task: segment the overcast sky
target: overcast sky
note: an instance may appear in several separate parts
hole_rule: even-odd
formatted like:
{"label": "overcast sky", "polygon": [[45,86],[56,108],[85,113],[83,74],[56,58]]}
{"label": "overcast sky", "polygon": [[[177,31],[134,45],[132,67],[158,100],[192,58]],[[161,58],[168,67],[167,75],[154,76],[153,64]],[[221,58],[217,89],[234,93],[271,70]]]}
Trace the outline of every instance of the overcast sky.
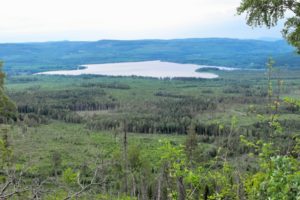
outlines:
{"label": "overcast sky", "polygon": [[89,40],[112,39],[155,39],[189,38],[216,37],[245,38],[281,38],[280,26],[270,30],[262,28],[251,28],[246,25],[244,20],[245,16],[236,16],[236,8],[239,4],[240,0],[0,0],[1,4],[0,21],[0,43],[7,42],[57,41],[58,40]]}

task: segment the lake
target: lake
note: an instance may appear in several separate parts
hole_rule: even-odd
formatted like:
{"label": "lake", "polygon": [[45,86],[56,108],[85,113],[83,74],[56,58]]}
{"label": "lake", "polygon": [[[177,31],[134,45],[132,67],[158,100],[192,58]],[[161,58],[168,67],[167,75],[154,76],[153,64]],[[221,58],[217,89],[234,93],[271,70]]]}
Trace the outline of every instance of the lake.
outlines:
{"label": "lake", "polygon": [[197,69],[202,68],[217,68],[221,70],[229,70],[232,68],[217,67],[205,66],[201,65],[189,64],[183,64],[167,62],[157,61],[145,61],[143,62],[131,62],[117,63],[99,64],[95,64],[81,65],[84,67],[83,69],[71,70],[51,71],[38,73],[38,74],[51,75],[76,75],[91,74],[95,75],[118,76],[140,76],[145,77],[164,78],[168,77],[170,78],[179,77],[188,78],[186,77],[198,78],[202,78],[209,79],[218,78],[218,75],[208,72],[196,72]]}

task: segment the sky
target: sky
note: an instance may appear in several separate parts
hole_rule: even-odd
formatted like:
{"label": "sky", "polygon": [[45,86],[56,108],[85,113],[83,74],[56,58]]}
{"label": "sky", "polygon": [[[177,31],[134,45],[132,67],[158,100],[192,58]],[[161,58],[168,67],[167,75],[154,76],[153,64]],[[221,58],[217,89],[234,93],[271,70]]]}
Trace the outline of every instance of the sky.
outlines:
{"label": "sky", "polygon": [[186,38],[221,37],[248,39],[273,38],[280,38],[282,25],[276,27],[271,29],[261,28],[252,28],[247,26],[245,22],[245,15],[241,16],[236,16],[236,8],[238,7],[240,0],[0,0],[1,5],[0,20],[0,43],[11,42],[30,42],[53,41],[69,40],[92,41],[104,39],[119,39],[123,40],[144,39],[163,39]]}

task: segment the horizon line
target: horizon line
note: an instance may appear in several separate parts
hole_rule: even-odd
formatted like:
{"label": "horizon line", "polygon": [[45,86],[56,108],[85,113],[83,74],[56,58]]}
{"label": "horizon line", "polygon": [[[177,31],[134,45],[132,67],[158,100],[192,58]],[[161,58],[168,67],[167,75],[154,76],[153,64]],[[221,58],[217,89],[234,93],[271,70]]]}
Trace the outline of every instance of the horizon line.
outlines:
{"label": "horizon line", "polygon": [[186,38],[175,38],[165,39],[155,38],[135,39],[107,39],[105,38],[97,40],[67,40],[69,39],[61,40],[55,40],[35,41],[31,41],[25,42],[27,41],[15,42],[0,42],[0,44],[25,44],[44,43],[51,43],[70,42],[90,42],[109,41],[164,41],[179,40],[183,40],[210,39],[218,39],[245,40],[252,40],[270,42],[274,42],[284,40],[283,38],[279,37],[271,37],[249,38],[244,38],[224,37],[188,37]]}

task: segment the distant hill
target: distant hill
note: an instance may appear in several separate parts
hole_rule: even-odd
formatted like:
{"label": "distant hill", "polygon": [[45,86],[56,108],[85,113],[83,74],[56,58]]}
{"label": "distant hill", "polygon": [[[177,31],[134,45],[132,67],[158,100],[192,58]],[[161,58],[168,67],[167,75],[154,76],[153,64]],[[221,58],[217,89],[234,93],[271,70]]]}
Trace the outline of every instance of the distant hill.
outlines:
{"label": "distant hill", "polygon": [[140,40],[130,41],[104,40],[93,42],[71,42],[67,41],[57,42],[33,43],[0,44],[0,59],[5,61],[5,71],[9,74],[32,73],[51,70],[68,69],[75,69],[79,65],[84,64],[101,63],[135,61],[158,60],[182,63],[193,63],[201,65],[213,65],[243,68],[264,68],[267,59],[271,56],[276,60],[276,65],[292,68],[300,67],[300,57],[294,53],[294,48],[288,45],[284,40],[274,41],[247,40],[214,38],[207,38],[205,39],[185,39],[163,40]]}

